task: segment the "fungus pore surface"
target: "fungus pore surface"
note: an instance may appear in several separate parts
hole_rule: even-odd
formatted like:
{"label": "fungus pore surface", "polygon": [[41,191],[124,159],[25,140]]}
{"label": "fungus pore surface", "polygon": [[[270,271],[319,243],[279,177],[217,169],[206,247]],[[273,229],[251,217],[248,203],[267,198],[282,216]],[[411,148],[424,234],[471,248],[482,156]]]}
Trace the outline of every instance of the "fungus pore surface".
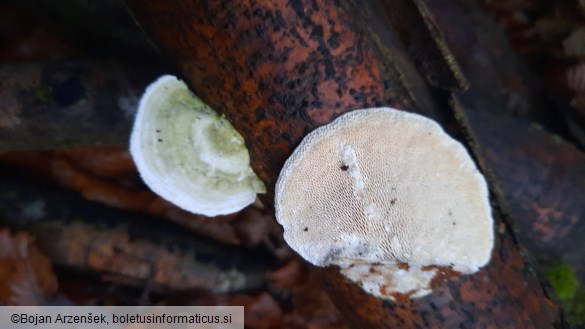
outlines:
{"label": "fungus pore surface", "polygon": [[185,83],[172,76],[167,75],[160,78],[148,87],[141,99],[130,141],[130,151],[144,182],[156,193],[167,200],[188,211],[209,216],[233,213],[254,202],[257,193],[265,192],[264,185],[254,173],[249,164],[249,155],[242,137],[227,120],[216,113],[189,90]]}
{"label": "fungus pore surface", "polygon": [[444,267],[466,274],[473,273],[489,261],[493,244],[492,218],[486,182],[464,147],[445,133],[437,123],[423,116],[389,108],[377,108],[353,111],[308,134],[285,164],[277,182],[275,198],[276,218],[283,227],[285,238],[289,245],[310,263],[319,266],[338,265],[345,276],[361,285],[363,289],[380,297],[391,297],[396,293],[418,298],[430,292],[429,286],[437,271],[428,266]]}

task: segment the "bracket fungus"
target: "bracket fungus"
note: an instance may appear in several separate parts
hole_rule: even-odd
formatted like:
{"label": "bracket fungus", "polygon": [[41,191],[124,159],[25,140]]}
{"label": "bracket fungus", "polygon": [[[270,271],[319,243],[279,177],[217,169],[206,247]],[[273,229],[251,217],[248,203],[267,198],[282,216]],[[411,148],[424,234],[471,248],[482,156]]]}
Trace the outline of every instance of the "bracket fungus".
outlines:
{"label": "bracket fungus", "polygon": [[432,282],[448,275],[473,273],[489,262],[494,239],[493,224],[487,186],[484,178],[463,146],[446,134],[436,122],[419,115],[389,108],[377,108],[352,111],[308,134],[284,165],[277,183],[275,197],[276,219],[283,226],[286,242],[306,260],[317,266],[338,265],[342,274],[359,285],[367,292],[380,298],[393,299],[400,296],[421,297],[431,292]]}
{"label": "bracket fungus", "polygon": [[141,99],[130,140],[130,152],[145,183],[156,193],[165,199],[188,211],[208,216],[214,216],[236,212],[255,201],[257,193],[265,193],[264,185],[251,169],[249,155],[243,138],[226,119],[216,113],[189,90],[185,83],[170,75],[166,75],[161,77],[147,88]]}

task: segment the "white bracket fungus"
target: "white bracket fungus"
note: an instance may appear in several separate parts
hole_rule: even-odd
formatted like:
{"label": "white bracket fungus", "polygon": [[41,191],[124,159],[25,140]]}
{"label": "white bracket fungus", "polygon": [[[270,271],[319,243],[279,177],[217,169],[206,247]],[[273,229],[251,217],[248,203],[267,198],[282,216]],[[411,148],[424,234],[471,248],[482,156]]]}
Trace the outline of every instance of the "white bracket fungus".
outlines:
{"label": "white bracket fungus", "polygon": [[357,283],[366,291],[378,297],[392,299],[399,295],[415,298],[429,294],[431,282],[442,275],[442,270],[471,274],[488,263],[493,245],[493,224],[487,186],[484,178],[463,146],[446,134],[436,122],[422,116],[389,108],[377,108],[353,111],[308,134],[284,165],[277,183],[275,197],[276,219],[283,226],[287,243],[310,263],[319,266],[338,265],[345,276]]}
{"label": "white bracket fungus", "polygon": [[227,120],[216,113],[189,90],[185,83],[170,75],[161,77],[149,86],[141,99],[130,141],[130,151],[144,182],[156,193],[165,199],[188,211],[208,216],[214,216],[236,212],[255,201],[257,193],[265,193],[264,185],[251,169],[249,155],[242,137]]}

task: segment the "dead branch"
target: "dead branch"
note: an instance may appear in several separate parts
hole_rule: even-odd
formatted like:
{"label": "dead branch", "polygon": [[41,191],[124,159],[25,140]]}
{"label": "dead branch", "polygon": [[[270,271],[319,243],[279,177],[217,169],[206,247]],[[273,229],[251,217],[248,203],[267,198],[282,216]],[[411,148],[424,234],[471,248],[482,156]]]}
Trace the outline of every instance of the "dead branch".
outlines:
{"label": "dead branch", "polygon": [[146,85],[162,72],[162,65],[155,63],[151,65],[97,61],[55,61],[38,63],[3,65],[0,69],[0,152],[13,151],[52,149],[83,145],[111,145],[126,146],[138,100]]}

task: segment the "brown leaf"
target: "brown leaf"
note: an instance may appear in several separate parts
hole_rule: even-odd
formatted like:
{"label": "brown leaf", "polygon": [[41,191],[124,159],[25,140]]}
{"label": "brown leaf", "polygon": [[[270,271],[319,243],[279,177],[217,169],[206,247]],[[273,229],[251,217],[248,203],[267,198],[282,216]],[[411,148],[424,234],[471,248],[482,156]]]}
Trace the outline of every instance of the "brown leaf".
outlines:
{"label": "brown leaf", "polygon": [[13,305],[39,305],[46,304],[49,299],[57,290],[57,279],[52,271],[50,262],[48,258],[39,252],[37,248],[33,245],[30,237],[25,233],[18,233],[13,236],[7,229],[0,231],[0,304]]}

